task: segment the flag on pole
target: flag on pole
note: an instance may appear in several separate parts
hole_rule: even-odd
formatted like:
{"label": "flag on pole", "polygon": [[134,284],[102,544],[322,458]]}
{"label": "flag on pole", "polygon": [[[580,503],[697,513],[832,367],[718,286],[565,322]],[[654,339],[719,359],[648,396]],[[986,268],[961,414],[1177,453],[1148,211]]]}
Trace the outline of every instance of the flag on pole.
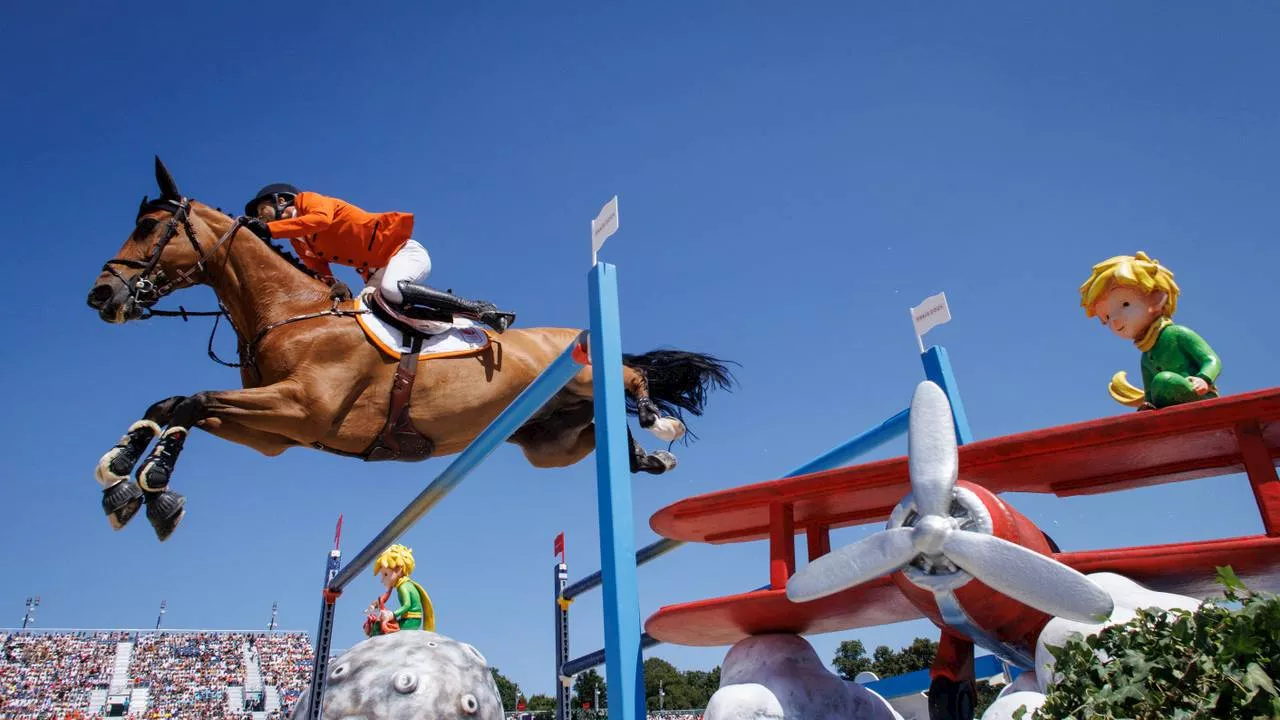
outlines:
{"label": "flag on pole", "polygon": [[564,532],[560,532],[555,538],[554,543],[554,554],[559,556],[562,562],[564,561]]}
{"label": "flag on pole", "polygon": [[592,264],[597,263],[597,253],[609,237],[617,231],[619,226],[618,203],[618,198],[616,194],[609,202],[604,205],[592,223]]}
{"label": "flag on pole", "polygon": [[932,328],[950,321],[951,317],[946,299],[945,293],[939,293],[925,299],[919,306],[912,307],[910,311],[920,351],[924,353],[923,336]]}
{"label": "flag on pole", "polygon": [[336,525],[335,534],[334,550],[340,549],[340,539],[342,527],[343,517],[341,513]]}

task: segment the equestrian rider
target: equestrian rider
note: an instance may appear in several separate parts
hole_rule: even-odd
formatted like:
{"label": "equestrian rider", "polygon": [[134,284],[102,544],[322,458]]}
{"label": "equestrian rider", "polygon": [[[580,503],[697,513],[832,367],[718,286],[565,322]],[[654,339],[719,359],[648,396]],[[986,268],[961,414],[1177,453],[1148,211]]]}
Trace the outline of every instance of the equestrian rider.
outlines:
{"label": "equestrian rider", "polygon": [[492,303],[464,299],[426,286],[425,282],[431,270],[431,262],[427,250],[412,237],[413,214],[398,212],[371,213],[342,200],[299,189],[290,184],[277,183],[264,186],[245,207],[245,226],[264,239],[288,238],[303,263],[333,287],[337,283],[332,274],[330,262],[353,267],[369,285],[375,287],[385,301],[397,307],[424,306],[436,311],[469,315],[503,333],[515,318],[513,314],[499,311]]}

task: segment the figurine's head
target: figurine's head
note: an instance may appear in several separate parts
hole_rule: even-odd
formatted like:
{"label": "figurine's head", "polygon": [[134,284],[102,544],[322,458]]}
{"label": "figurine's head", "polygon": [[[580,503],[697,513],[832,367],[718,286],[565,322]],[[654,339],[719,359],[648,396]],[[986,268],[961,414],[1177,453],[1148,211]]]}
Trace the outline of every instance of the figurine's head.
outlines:
{"label": "figurine's head", "polygon": [[400,578],[410,575],[415,567],[415,562],[411,548],[398,544],[391,546],[381,553],[376,560],[373,567],[374,574],[379,578],[385,588],[390,589]]}
{"label": "figurine's head", "polygon": [[1117,335],[1130,340],[1140,340],[1158,317],[1171,318],[1175,312],[1179,290],[1169,270],[1140,251],[1135,256],[1116,256],[1095,265],[1089,278],[1080,288],[1081,302],[1088,317],[1097,317]]}

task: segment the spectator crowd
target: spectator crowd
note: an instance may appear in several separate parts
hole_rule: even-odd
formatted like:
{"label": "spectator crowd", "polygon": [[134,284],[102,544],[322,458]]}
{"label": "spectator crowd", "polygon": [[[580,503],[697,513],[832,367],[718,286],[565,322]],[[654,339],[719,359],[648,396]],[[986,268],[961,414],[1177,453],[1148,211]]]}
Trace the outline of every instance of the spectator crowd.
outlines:
{"label": "spectator crowd", "polygon": [[84,717],[91,690],[96,687],[106,687],[109,682],[117,644],[124,634],[110,632],[49,635],[2,632],[0,636],[0,718],[64,719]]}
{"label": "spectator crowd", "polygon": [[[148,689],[146,705],[115,710],[115,715],[142,720],[192,719],[204,720],[281,720],[308,685],[313,652],[306,633],[156,632],[121,631],[44,633],[0,630],[0,720],[104,720],[109,709],[89,704],[132,695],[134,688]],[[116,677],[116,692],[109,694],[119,643],[133,641],[126,677]],[[230,685],[244,689],[244,698],[255,697],[261,711],[256,714],[228,706],[235,700],[227,692]],[[281,710],[264,711],[262,698],[253,694],[271,685],[280,690]],[[246,655],[258,663],[264,688],[245,689],[247,678]]]}

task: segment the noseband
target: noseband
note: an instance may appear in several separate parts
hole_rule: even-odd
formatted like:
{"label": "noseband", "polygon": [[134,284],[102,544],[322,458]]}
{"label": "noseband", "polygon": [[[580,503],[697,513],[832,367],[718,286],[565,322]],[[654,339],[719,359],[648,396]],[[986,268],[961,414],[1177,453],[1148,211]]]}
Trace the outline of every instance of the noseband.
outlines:
{"label": "noseband", "polygon": [[[143,205],[145,209],[154,210],[165,209],[172,212],[163,234],[150,251],[145,262],[127,258],[113,258],[104,263],[103,270],[121,281],[129,291],[127,305],[147,311],[162,298],[174,290],[189,283],[195,275],[204,271],[206,261],[214,251],[233,236],[243,223],[239,218],[207,254],[203,249],[191,224],[189,216],[190,200],[184,197],[179,200],[162,198]],[[168,281],[158,264],[164,250],[177,233],[179,226],[195,250],[199,260],[192,267],[179,273],[173,281]],[[131,278],[127,278],[114,267],[118,266],[140,270]]]}

